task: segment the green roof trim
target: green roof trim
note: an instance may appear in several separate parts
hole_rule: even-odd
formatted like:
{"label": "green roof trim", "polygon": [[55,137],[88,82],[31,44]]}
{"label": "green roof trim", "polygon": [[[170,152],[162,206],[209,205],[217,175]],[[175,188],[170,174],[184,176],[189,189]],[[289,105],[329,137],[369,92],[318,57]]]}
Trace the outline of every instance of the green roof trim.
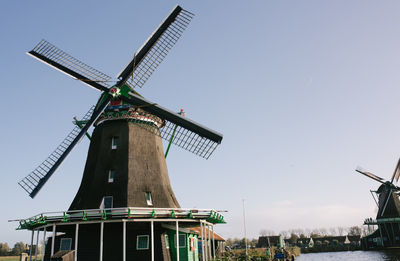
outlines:
{"label": "green roof trim", "polygon": [[32,230],[47,224],[58,223],[70,223],[86,221],[96,221],[109,220],[132,219],[138,220],[143,219],[178,219],[203,220],[215,224],[226,223],[222,214],[215,210],[203,209],[199,210],[199,209],[150,208],[113,208],[105,210],[103,209],[91,210],[69,211],[43,213],[26,219],[12,220],[20,222],[16,230]]}

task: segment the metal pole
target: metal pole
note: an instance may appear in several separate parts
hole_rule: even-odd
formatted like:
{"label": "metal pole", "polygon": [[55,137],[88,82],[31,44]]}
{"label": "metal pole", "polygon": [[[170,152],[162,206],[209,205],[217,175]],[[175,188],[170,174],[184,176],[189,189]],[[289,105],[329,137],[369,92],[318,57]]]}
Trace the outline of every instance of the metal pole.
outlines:
{"label": "metal pole", "polygon": [[44,227],[43,240],[43,244],[42,257],[42,261],[43,261],[45,256],[46,242],[46,232],[47,226]]}
{"label": "metal pole", "polygon": [[202,255],[202,261],[205,261],[204,245],[204,237],[203,228],[203,224],[201,220],[200,222],[200,226],[201,230],[200,231],[201,235],[201,239]]}
{"label": "metal pole", "polygon": [[176,221],[176,246],[177,252],[176,250],[177,254],[177,261],[181,260],[180,259],[179,246],[179,228],[178,221]]}
{"label": "metal pole", "polygon": [[53,229],[52,238],[51,253],[50,260],[51,258],[54,254],[54,249],[56,234],[56,225],[57,224],[53,223]]}
{"label": "metal pole", "polygon": [[395,245],[395,235],[393,227],[393,223],[390,223],[393,237],[393,245]]}
{"label": "metal pole", "polygon": [[245,260],[247,260],[248,252],[247,243],[246,232],[246,228],[245,213],[245,201],[246,200],[242,199],[243,203],[243,215],[244,229],[245,245]]}
{"label": "metal pole", "polygon": [[154,261],[154,222],[152,219],[151,224],[151,260]]}
{"label": "metal pole", "polygon": [[102,261],[103,259],[103,234],[104,226],[104,222],[101,222],[100,225],[100,256],[99,260]]}
{"label": "metal pole", "polygon": [[35,261],[39,260],[38,259],[38,250],[39,236],[40,231],[38,228],[37,233],[36,245],[35,252]]}
{"label": "metal pole", "polygon": [[208,241],[209,255],[210,259],[212,258],[211,245],[211,234],[210,225],[207,226],[208,232]]}
{"label": "metal pole", "polygon": [[212,240],[213,244],[212,242],[213,246],[213,256],[214,260],[216,258],[215,245],[215,238],[214,225],[212,225]]}
{"label": "metal pole", "polygon": [[206,225],[204,222],[203,226],[205,239],[204,243],[205,241],[204,252],[206,261],[208,261],[208,243],[207,234]]}
{"label": "metal pole", "polygon": [[380,232],[381,241],[382,245],[383,248],[384,246],[382,234],[382,230],[380,225],[378,223],[378,228]]}
{"label": "metal pole", "polygon": [[123,261],[126,261],[126,221],[123,221]]}
{"label": "metal pole", "polygon": [[79,223],[77,223],[75,229],[75,248],[74,261],[77,261],[78,257],[77,259],[78,253],[78,245],[79,229]]}
{"label": "metal pole", "polygon": [[33,246],[34,234],[34,230],[32,230],[31,241],[29,253],[29,261],[33,260],[32,259],[32,250]]}
{"label": "metal pole", "polygon": [[392,241],[390,237],[390,235],[386,225],[386,223],[383,223],[384,228],[384,232],[385,230],[387,235],[388,240],[388,244],[390,245],[390,241]]}

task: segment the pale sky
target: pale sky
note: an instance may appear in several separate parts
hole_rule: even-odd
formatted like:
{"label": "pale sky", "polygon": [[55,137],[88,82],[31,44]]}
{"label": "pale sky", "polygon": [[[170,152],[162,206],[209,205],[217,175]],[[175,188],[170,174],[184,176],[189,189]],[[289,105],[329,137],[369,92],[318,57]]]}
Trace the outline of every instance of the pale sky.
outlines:
{"label": "pale sky", "polygon": [[230,211],[224,216],[228,223],[216,228],[223,237],[243,237],[242,199],[246,200],[247,237],[258,237],[261,228],[278,231],[294,228],[312,228],[361,225],[364,219],[375,215],[375,205],[369,191],[378,187],[376,182],[358,174],[353,170],[359,165],[384,178],[390,178],[400,154],[400,124],[397,120],[400,106],[400,1],[347,0],[327,1],[314,0],[286,1],[261,0],[245,1],[234,0],[176,1],[165,0],[131,1],[18,1],[4,0],[0,9],[0,65],[3,101],[0,106],[3,116],[0,132],[2,179],[0,189],[3,205],[0,214],[0,242],[28,241],[29,232],[15,231],[16,223],[8,224],[7,219],[26,218],[45,211],[67,210],[80,184],[88,146],[87,138],[77,146],[33,201],[16,183],[28,174],[49,155],[71,130],[73,116],[81,117],[98,98],[99,93],[26,55],[41,39],[45,39],[80,60],[111,76],[115,76],[173,7],[178,3],[196,15],[186,32],[140,92],[145,97],[172,110],[185,109],[188,117],[225,135],[222,143],[208,161],[176,147],[171,148],[167,161],[172,187],[182,207],[211,208]]}

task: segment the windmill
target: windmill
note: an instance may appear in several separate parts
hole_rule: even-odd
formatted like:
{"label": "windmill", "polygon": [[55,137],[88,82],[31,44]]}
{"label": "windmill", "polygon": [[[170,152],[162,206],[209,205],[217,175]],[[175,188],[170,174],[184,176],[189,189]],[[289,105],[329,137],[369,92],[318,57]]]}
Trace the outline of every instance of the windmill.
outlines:
{"label": "windmill", "polygon": [[[209,158],[222,139],[222,135],[182,116],[145,99],[133,89],[142,86],[165,57],[168,52],[179,38],[190,21],[193,15],[189,12],[177,6],[135,54],[131,60],[118,76],[118,81],[114,86],[108,86],[112,78],[101,72],[79,61],[48,42],[43,40],[28,54],[78,80],[102,92],[99,100],[82,119],[83,127],[75,127],[67,137],[48,158],[26,177],[20,181],[19,185],[27,191],[33,199],[39,191],[52,175],[82,137],[95,122],[106,107],[110,104],[109,110],[120,110],[132,108],[137,110],[137,119],[146,118],[149,123],[158,117],[162,121],[159,135],[163,138],[173,143],[202,157]],[[173,137],[174,128],[176,129]]]}
{"label": "windmill", "polygon": [[400,241],[396,235],[399,233],[400,227],[399,228],[400,220],[400,204],[399,195],[400,187],[394,184],[397,183],[400,175],[400,159],[399,159],[390,180],[385,181],[385,179],[363,169],[359,167],[355,170],[358,172],[380,183],[381,184],[377,190],[370,192],[376,194],[378,199],[372,194],[377,205],[378,209],[377,215],[375,220],[371,218],[365,220],[364,224],[369,226],[372,225],[378,225],[378,230],[368,236],[364,240],[366,246],[369,246],[367,239],[370,238],[376,238],[380,240],[369,240],[372,242],[380,242],[381,246],[396,246],[400,245]]}
{"label": "windmill", "polygon": [[[148,225],[140,225],[126,224],[128,218],[135,218],[135,222],[144,218],[144,222],[150,222],[152,243],[151,257],[160,260],[169,260],[176,252],[169,253],[166,249],[170,243],[180,249],[179,240],[168,239],[167,235],[171,233],[171,226],[151,221],[156,218],[167,218],[165,222],[176,222],[176,233],[178,237],[178,222],[184,226],[191,226],[197,222],[203,227],[224,222],[222,216],[213,210],[181,210],[171,187],[161,139],[165,139],[170,145],[174,144],[207,160],[222,140],[222,135],[185,117],[183,111],[176,113],[144,98],[136,91],[138,87],[142,87],[180,37],[194,16],[177,5],[139,49],[117,77],[116,83],[112,85],[112,78],[71,56],[43,39],[29,54],[39,60],[101,92],[97,104],[91,107],[81,120],[75,119],[75,127],[45,161],[18,183],[33,199],[85,134],[90,138],[90,146],[80,187],[68,211],[62,212],[62,215],[50,217],[43,214],[24,220],[20,220],[20,228],[44,233],[51,228],[49,222],[53,223],[53,236],[46,249],[46,257],[53,256],[55,244],[60,244],[59,250],[63,250],[63,240],[70,239],[64,246],[69,250],[74,240],[75,249],[82,260],[103,260],[103,255],[106,260],[125,260],[127,254],[141,260],[150,258],[150,252],[140,251],[146,249],[146,235],[140,235]],[[129,234],[136,235],[137,249],[127,250],[125,241]],[[78,227],[81,223],[79,236],[90,240],[79,245],[83,250],[78,251]],[[97,234],[101,234],[101,242],[98,246],[88,242]],[[123,225],[123,243],[114,238],[121,238],[118,222]],[[125,246],[120,257],[111,250]],[[61,237],[57,236],[55,227],[61,225],[63,234]],[[197,250],[197,243],[190,241],[191,251]],[[92,137],[86,131],[94,125]],[[113,222],[104,227],[104,223],[111,218]],[[147,247],[149,247],[149,235],[147,235]],[[102,236],[108,233],[108,239]],[[191,234],[185,234],[187,240]],[[91,219],[91,224],[84,223]],[[197,239],[193,234],[191,240]],[[101,225],[93,227],[94,223]]]}

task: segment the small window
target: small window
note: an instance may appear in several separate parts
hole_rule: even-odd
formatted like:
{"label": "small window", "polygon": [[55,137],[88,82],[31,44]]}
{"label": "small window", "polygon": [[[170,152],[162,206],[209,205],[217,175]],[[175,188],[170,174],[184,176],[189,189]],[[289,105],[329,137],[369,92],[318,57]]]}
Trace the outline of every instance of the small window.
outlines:
{"label": "small window", "polygon": [[71,250],[72,239],[70,238],[62,238],[60,244],[60,251],[69,250]]}
{"label": "small window", "polygon": [[108,181],[109,183],[113,183],[114,182],[114,178],[115,170],[109,170]]}
{"label": "small window", "polygon": [[150,206],[154,205],[152,203],[152,201],[151,192],[145,192],[147,205]]}
{"label": "small window", "polygon": [[137,250],[145,250],[149,249],[149,235],[138,235],[137,238]]}
{"label": "small window", "polygon": [[111,209],[113,206],[113,197],[111,196],[106,196],[105,198],[104,196],[100,206],[100,209]]}
{"label": "small window", "polygon": [[112,137],[112,141],[111,148],[112,150],[116,150],[118,145],[118,137]]}
{"label": "small window", "polygon": [[166,249],[169,249],[170,247],[169,242],[169,238],[168,234],[165,234],[165,243]]}
{"label": "small window", "polygon": [[[185,248],[186,246],[186,234],[179,234],[179,248]],[[176,233],[174,238],[176,239],[176,235]],[[176,240],[175,241],[175,246],[176,244]]]}

